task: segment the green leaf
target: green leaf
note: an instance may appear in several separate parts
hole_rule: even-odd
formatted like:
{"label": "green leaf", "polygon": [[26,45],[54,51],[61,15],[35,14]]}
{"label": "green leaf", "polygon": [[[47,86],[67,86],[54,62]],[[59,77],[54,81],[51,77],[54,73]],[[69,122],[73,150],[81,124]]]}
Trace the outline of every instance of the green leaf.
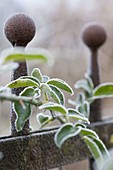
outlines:
{"label": "green leaf", "polygon": [[79,104],[83,104],[84,100],[85,102],[85,97],[84,93],[80,92],[79,94],[78,92],[76,103]]}
{"label": "green leaf", "polygon": [[48,84],[44,83],[42,83],[41,86],[42,93],[43,91],[47,96],[48,98],[52,97],[51,98],[59,104],[60,104],[60,100],[56,93],[50,88]]}
{"label": "green leaf", "polygon": [[85,128],[82,128],[80,133],[84,138],[84,136],[93,137],[97,137],[95,138],[99,139],[98,135],[95,133],[95,131]]}
{"label": "green leaf", "polygon": [[68,116],[69,117],[76,118],[74,119],[80,120],[89,124],[90,124],[90,123],[86,117],[84,117],[84,115],[77,111],[77,110],[71,108],[67,109],[68,111],[67,117]]}
{"label": "green leaf", "polygon": [[[25,104],[25,108],[23,108],[19,102],[15,102],[14,105],[15,111],[17,114],[16,127],[17,131],[21,131],[23,128],[26,121],[29,117],[31,113],[31,106],[27,104]],[[21,112],[21,116],[20,114]]]}
{"label": "green leaf", "polygon": [[86,79],[82,79],[78,81],[77,81],[74,86],[76,89],[82,89],[86,91],[87,92],[89,93],[87,94],[91,94],[92,92],[92,90],[90,86],[89,85],[88,81]]}
{"label": "green leaf", "polygon": [[29,79],[35,82],[39,85],[40,85],[40,81],[36,78],[32,76],[21,76],[20,79]]}
{"label": "green leaf", "polygon": [[86,72],[85,77],[91,90],[93,90],[94,86],[94,84],[90,76],[89,76]]}
{"label": "green leaf", "polygon": [[5,62],[12,61],[13,60],[17,61],[30,60],[34,60],[38,59],[39,60],[44,60],[42,61],[47,62],[47,58],[43,55],[39,54],[25,54],[19,53],[17,54],[11,54],[6,57],[4,61]]}
{"label": "green leaf", "polygon": [[61,148],[62,144],[68,139],[77,135],[80,133],[81,128],[79,128],[75,127],[72,123],[67,123],[63,125],[58,129],[58,130],[55,135],[54,139],[55,141],[55,145],[56,143],[57,147]]}
{"label": "green leaf", "polygon": [[13,81],[10,82],[7,86],[7,87],[14,88],[24,87],[28,86],[39,87],[39,84],[34,81],[29,79],[24,79],[21,78],[17,79]]}
{"label": "green leaf", "polygon": [[108,159],[110,156],[110,155],[106,147],[102,141],[98,138],[94,136],[93,137],[92,136],[93,140],[98,146],[103,155],[104,159]]}
{"label": "green leaf", "polygon": [[34,88],[30,87],[26,87],[20,94],[20,96],[24,96],[33,97],[35,95],[35,91]]}
{"label": "green leaf", "polygon": [[53,79],[48,80],[47,84],[55,86],[70,93],[73,94],[73,91],[71,87],[64,81],[60,79],[55,78]]}
{"label": "green leaf", "polygon": [[40,70],[37,68],[33,69],[33,70],[31,74],[31,76],[32,76],[39,80],[40,83],[44,82],[43,81],[43,77]]}
{"label": "green leaf", "polygon": [[80,115],[80,116],[84,117],[84,115],[76,110],[72,108],[68,108],[70,109],[66,109],[68,110],[68,114],[76,115]]}
{"label": "green leaf", "polygon": [[43,123],[47,122],[50,118],[50,116],[49,115],[45,115],[42,113],[37,114],[37,115],[36,119],[37,117],[37,122],[42,125]]}
{"label": "green leaf", "polygon": [[58,90],[60,89],[52,85],[49,85],[53,92],[54,91],[58,97],[60,101],[60,104],[64,105],[65,103],[65,99],[63,93],[62,94],[61,90]]}
{"label": "green leaf", "polygon": [[109,97],[113,97],[113,83],[103,83],[101,84],[94,89],[93,94],[93,99],[105,98]]}
{"label": "green leaf", "polygon": [[63,114],[67,114],[67,111],[65,107],[61,105],[51,102],[47,102],[49,103],[46,103],[40,106],[39,107],[40,111],[42,109],[46,109],[54,111],[59,112]]}
{"label": "green leaf", "polygon": [[90,112],[90,106],[89,102],[85,101],[84,104],[84,113],[85,117],[89,118]]}
{"label": "green leaf", "polygon": [[[23,128],[26,121],[29,117],[31,114],[31,105],[29,103],[21,102],[15,102],[14,105],[14,109],[16,113],[17,117],[16,122],[16,127],[17,131],[21,131]],[[35,92],[34,93],[34,89],[30,87],[29,87],[25,89],[24,90],[20,95],[22,96],[26,96],[33,97]]]}
{"label": "green leaf", "polygon": [[78,122],[80,123],[76,122],[78,123],[75,123],[76,128],[77,127],[86,128],[86,125],[82,123]]}
{"label": "green leaf", "polygon": [[88,147],[92,154],[92,155],[94,158],[97,164],[98,168],[99,168],[100,163],[103,164],[103,162],[104,162],[102,153],[99,148],[98,146],[90,137],[84,136],[83,138]]}
{"label": "green leaf", "polygon": [[30,60],[42,60],[43,62],[47,62],[48,60],[48,56],[50,55],[46,50],[33,48],[31,50],[30,48],[25,50],[24,48],[20,47],[15,47],[12,49],[6,49],[6,50],[2,52],[2,56],[4,57],[4,63],[10,61],[15,61],[13,60],[17,61]]}
{"label": "green leaf", "polygon": [[90,110],[90,106],[89,102],[85,101],[83,103],[79,104],[76,106],[76,110],[77,110],[81,113],[87,118],[89,118]]}

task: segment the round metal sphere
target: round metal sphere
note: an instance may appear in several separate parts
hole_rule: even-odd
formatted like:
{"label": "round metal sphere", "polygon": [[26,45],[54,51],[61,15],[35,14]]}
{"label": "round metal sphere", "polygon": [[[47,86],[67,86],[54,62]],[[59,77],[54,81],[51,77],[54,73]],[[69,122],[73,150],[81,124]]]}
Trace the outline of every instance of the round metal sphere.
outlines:
{"label": "round metal sphere", "polygon": [[21,14],[15,14],[9,17],[5,23],[4,30],[4,32],[7,38],[11,43],[14,46],[26,46],[33,38],[35,34],[36,28],[34,22],[30,17],[25,14],[19,13]]}
{"label": "round metal sphere", "polygon": [[101,46],[105,41],[107,37],[106,32],[103,27],[97,24],[93,23],[94,24],[87,24],[84,28],[82,34],[82,38],[84,42],[88,47],[93,48],[97,48]]}

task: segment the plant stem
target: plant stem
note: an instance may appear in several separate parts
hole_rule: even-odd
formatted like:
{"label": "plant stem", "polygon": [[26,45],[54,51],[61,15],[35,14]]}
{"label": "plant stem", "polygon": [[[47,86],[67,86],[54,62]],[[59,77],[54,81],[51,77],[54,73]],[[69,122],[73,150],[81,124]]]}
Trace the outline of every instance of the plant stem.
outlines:
{"label": "plant stem", "polygon": [[53,119],[56,117],[53,111],[51,109],[50,111],[51,115]]}
{"label": "plant stem", "polygon": [[48,120],[44,123],[42,125],[40,128],[41,129],[49,123],[53,121],[54,120],[56,119],[52,117],[52,118]]}
{"label": "plant stem", "polygon": [[32,105],[39,106],[43,103],[42,102],[38,100],[33,99],[32,97],[28,97],[18,96],[11,94],[13,95],[8,95],[0,94],[0,99],[1,101],[5,100],[14,102],[21,101],[32,104]]}
{"label": "plant stem", "polygon": [[56,116],[57,121],[58,119],[61,124],[67,123],[65,122],[58,116],[57,118]]}

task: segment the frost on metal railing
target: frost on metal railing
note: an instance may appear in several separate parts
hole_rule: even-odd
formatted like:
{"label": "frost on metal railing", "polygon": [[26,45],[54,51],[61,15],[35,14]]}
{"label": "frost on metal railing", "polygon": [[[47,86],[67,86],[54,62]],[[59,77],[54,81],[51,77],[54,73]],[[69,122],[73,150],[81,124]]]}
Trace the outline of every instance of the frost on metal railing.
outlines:
{"label": "frost on metal railing", "polygon": [[[102,26],[93,23],[88,25],[83,29],[82,34],[83,40],[90,50],[91,52],[89,71],[85,74],[85,78],[76,82],[74,87],[80,91],[76,96],[78,97],[73,101],[69,100],[74,107],[67,108],[65,100],[65,95],[64,91],[71,95],[75,94],[73,90],[67,82],[58,78],[52,78],[47,75],[43,74],[39,68],[34,68],[28,76],[27,69],[26,60],[37,59],[46,62],[51,55],[45,50],[41,49],[33,49],[25,48],[28,43],[32,40],[35,34],[35,25],[33,20],[29,16],[22,14],[16,14],[9,17],[5,24],[4,31],[7,38],[11,43],[13,47],[4,51],[1,55],[1,62],[2,68],[6,66],[6,63],[11,61],[15,64],[12,73],[12,80],[4,87],[0,87],[0,101],[7,100],[12,102],[11,111],[11,136],[0,138],[0,150],[3,155],[1,159],[0,166],[3,170],[4,168],[13,169],[48,169],[53,168],[91,157],[91,153],[99,168],[98,160],[100,160],[101,166],[105,160],[109,158],[109,153],[106,146],[110,148],[113,144],[109,142],[112,135],[112,121],[101,121],[101,104],[99,99],[107,97],[113,97],[112,92],[113,87],[112,83],[100,84],[99,70],[97,58],[97,54],[98,48],[106,41],[106,33]],[[34,107],[37,113],[36,119],[39,127],[38,131],[31,133],[30,122],[29,120],[32,115],[32,111]],[[59,123],[57,127],[45,128],[55,121]],[[93,168],[91,163],[89,167]],[[6,92],[10,89],[9,93]]]}

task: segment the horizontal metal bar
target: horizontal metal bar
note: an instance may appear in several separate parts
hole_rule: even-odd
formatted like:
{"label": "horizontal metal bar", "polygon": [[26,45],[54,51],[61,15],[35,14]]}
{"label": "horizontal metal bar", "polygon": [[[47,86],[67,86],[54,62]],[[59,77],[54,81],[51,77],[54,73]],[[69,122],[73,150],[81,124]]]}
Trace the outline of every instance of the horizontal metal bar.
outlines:
{"label": "horizontal metal bar", "polygon": [[[0,139],[0,169],[7,170],[13,170],[11,169],[20,170],[45,170],[61,166],[82,160],[91,157],[91,155],[86,145],[80,137],[79,135],[68,140],[64,143],[61,149],[57,148],[54,142],[54,135],[56,131],[56,128],[52,129],[46,129],[46,131],[42,130],[43,131],[37,131],[25,136],[21,136],[15,137],[9,136],[1,138]],[[109,148],[113,147],[113,143],[110,143],[110,139],[112,134],[113,134],[113,119],[110,119],[110,121],[107,120],[99,122],[94,123],[90,125],[90,128],[95,130],[99,135],[106,145]]]}

